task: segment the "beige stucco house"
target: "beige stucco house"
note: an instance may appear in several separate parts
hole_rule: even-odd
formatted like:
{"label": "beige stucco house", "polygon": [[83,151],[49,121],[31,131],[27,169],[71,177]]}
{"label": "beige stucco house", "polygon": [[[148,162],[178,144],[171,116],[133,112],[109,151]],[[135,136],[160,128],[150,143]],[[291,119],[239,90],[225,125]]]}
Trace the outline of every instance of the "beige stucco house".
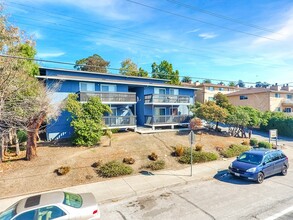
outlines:
{"label": "beige stucco house", "polygon": [[207,83],[204,83],[200,84],[195,84],[195,88],[198,88],[197,92],[196,90],[196,95],[195,100],[201,103],[207,102],[208,101],[212,101],[214,100],[214,96],[219,92],[226,95],[240,90],[239,87],[225,86],[227,85],[217,84]]}
{"label": "beige stucco house", "polygon": [[281,86],[276,84],[268,88],[253,88],[243,89],[239,91],[227,94],[227,96],[231,104],[238,106],[249,106],[253,107],[262,111],[285,112],[293,116],[293,88],[290,88],[288,84]]}

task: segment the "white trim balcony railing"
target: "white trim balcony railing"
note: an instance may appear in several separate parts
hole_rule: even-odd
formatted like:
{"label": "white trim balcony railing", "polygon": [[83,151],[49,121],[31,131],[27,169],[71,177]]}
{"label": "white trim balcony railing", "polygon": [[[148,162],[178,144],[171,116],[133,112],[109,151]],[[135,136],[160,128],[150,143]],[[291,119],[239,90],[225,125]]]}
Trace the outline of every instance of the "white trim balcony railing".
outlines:
{"label": "white trim balcony railing", "polygon": [[145,124],[148,125],[168,124],[180,124],[189,123],[191,116],[187,115],[153,115],[155,116],[150,115],[149,116],[145,116]]}
{"label": "white trim balcony railing", "polygon": [[123,127],[132,126],[136,126],[136,116],[104,116],[103,119],[104,124],[108,127]]}
{"label": "white trim balcony railing", "polygon": [[190,102],[190,98],[189,96],[181,95],[174,95],[156,94],[152,94],[148,95],[145,95],[145,103],[154,103],[171,104],[175,103],[174,104],[178,103],[179,104],[189,104]]}
{"label": "white trim balcony railing", "polygon": [[83,102],[87,102],[88,101],[90,97],[95,96],[101,97],[100,98],[103,103],[136,103],[136,93],[130,92],[102,92],[96,91],[98,92],[78,92],[79,97],[79,101]]}

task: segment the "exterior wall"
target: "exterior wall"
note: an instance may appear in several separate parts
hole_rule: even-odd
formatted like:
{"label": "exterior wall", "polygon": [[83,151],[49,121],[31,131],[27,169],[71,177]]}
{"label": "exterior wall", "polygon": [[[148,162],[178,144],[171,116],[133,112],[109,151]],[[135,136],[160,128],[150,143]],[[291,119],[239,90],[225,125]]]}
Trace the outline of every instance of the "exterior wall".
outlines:
{"label": "exterior wall", "polygon": [[71,137],[73,133],[73,129],[70,125],[71,120],[70,117],[70,113],[63,111],[59,117],[55,120],[51,121],[50,124],[47,125],[46,130],[47,140],[59,139],[64,138],[69,138]]}
{"label": "exterior wall", "polygon": [[270,100],[269,93],[257,93],[253,94],[247,94],[243,96],[247,96],[247,99],[240,100],[240,95],[230,96],[228,96],[228,99],[231,103],[232,104],[236,106],[249,106],[257,109],[261,111],[269,111],[271,106],[270,105]]}
{"label": "exterior wall", "polygon": [[144,88],[142,87],[138,87],[140,88],[136,88],[136,94],[138,98],[136,106],[137,116],[137,123],[139,126],[143,126],[144,124],[145,119],[144,117],[145,113],[144,102]]}
{"label": "exterior wall", "polygon": [[[288,92],[280,91],[282,92],[275,91],[277,92],[271,92],[270,95],[270,107],[271,111],[280,111],[284,112],[286,108],[291,108],[291,112],[293,112],[293,99],[289,99],[288,100],[287,95],[292,95],[293,97],[293,92]],[[279,94],[279,97],[276,97],[276,94]],[[290,114],[289,112],[288,115]]]}

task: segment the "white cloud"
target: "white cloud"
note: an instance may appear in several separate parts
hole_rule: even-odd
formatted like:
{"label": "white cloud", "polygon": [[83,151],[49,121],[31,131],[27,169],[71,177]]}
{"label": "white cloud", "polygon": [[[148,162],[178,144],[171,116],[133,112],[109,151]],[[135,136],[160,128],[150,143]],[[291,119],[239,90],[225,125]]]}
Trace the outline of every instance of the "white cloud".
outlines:
{"label": "white cloud", "polygon": [[51,58],[63,56],[65,53],[66,52],[49,52],[45,53],[38,53],[37,56],[39,58]]}
{"label": "white cloud", "polygon": [[200,29],[194,29],[190,31],[187,31],[186,34],[198,32]]}
{"label": "white cloud", "polygon": [[34,40],[39,40],[44,38],[44,36],[39,32],[41,31],[36,30],[30,33]]}
{"label": "white cloud", "polygon": [[204,39],[211,39],[217,37],[217,35],[213,33],[200,33],[202,34],[198,34],[198,36]]}

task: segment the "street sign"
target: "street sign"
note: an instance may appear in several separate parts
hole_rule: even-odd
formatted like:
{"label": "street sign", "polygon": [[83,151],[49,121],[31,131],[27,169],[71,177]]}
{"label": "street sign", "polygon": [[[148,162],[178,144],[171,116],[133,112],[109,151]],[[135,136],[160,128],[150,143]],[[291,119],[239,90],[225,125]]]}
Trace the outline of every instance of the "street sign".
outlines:
{"label": "street sign", "polygon": [[270,131],[269,129],[269,134],[270,138],[277,138],[278,134],[277,133],[277,129],[271,129]]}
{"label": "street sign", "polygon": [[196,144],[195,143],[195,135],[193,131],[190,131],[189,136],[188,135],[190,145]]}

